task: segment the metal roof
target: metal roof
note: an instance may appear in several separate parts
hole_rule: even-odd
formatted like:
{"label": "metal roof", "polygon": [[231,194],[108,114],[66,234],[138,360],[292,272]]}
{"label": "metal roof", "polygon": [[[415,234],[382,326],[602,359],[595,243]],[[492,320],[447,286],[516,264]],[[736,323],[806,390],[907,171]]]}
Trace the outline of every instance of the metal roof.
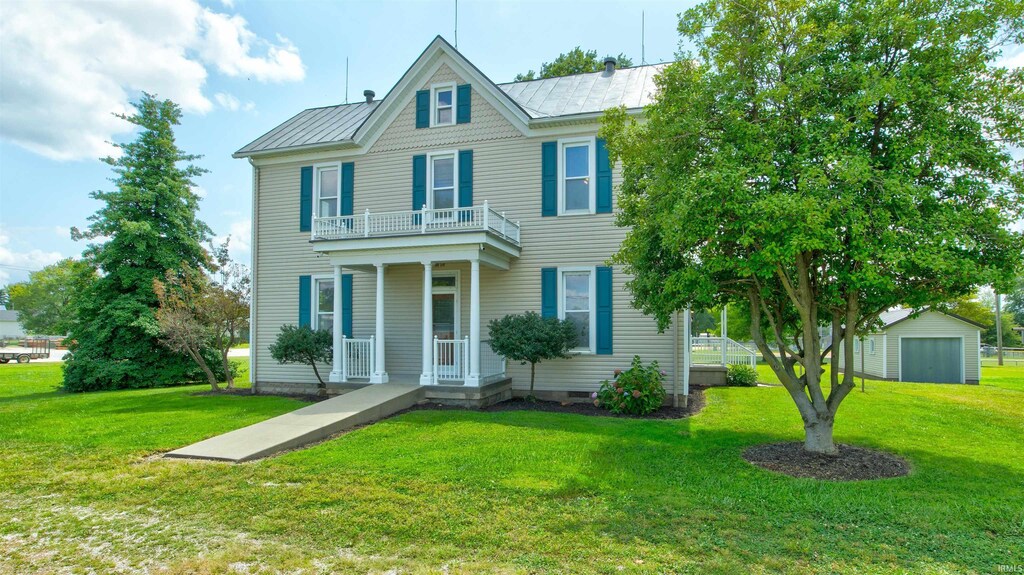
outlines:
{"label": "metal roof", "polygon": [[363,102],[308,109],[303,111],[239,150],[235,155],[242,155],[278,149],[292,148],[348,140],[352,138],[358,129],[379,104],[379,100],[369,103]]}
{"label": "metal roof", "polygon": [[507,94],[533,118],[547,118],[600,112],[615,107],[640,108],[650,104],[656,88],[654,78],[667,64],[655,64],[615,70],[613,73],[601,72],[589,73],[512,83],[498,84],[499,88]]}
{"label": "metal roof", "polygon": [[894,308],[881,313],[879,317],[884,329],[907,320],[916,313],[922,313],[925,311],[933,311],[982,329],[988,327],[970,319],[948,311],[927,307],[920,310],[916,310],[909,308]]}
{"label": "metal roof", "polygon": [[[523,109],[531,119],[553,118],[601,112],[607,109],[624,105],[632,109],[642,108],[650,103],[655,89],[654,78],[666,64],[655,64],[614,70],[615,73],[599,72],[495,85],[514,103]],[[350,141],[383,100],[376,100],[371,103],[362,102],[308,109],[301,112],[236,152],[234,157],[241,157],[263,152],[301,148]]]}

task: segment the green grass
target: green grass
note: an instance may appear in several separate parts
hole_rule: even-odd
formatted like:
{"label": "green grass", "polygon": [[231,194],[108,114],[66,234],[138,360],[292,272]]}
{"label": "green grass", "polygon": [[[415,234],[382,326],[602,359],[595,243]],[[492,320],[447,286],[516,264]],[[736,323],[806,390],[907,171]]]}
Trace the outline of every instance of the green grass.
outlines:
{"label": "green grass", "polygon": [[770,387],[710,390],[706,409],[697,417],[675,421],[642,421],[530,412],[418,411],[389,419],[316,446],[252,464],[236,465],[161,460],[152,455],[298,407],[299,401],[268,397],[194,395],[204,387],[68,395],[54,390],[60,376],[58,365],[0,365],[0,532],[0,573],[152,570],[173,573],[244,571],[454,573],[992,573],[1002,565],[1024,564],[1024,423],[1021,372],[985,370],[981,387],[869,382],[866,393],[852,393],[839,413],[837,439],[899,453],[914,465],[911,476],[874,482],[830,483],[784,477],[754,468],[739,457],[746,445],[801,438],[799,419],[783,388]]}

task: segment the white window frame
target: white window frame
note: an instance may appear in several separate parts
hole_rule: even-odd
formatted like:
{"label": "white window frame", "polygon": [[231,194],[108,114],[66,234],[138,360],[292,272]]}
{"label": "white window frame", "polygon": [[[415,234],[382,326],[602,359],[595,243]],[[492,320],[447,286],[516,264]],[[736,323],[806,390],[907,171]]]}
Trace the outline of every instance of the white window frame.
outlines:
{"label": "white window frame", "polygon": [[596,347],[596,267],[579,266],[557,268],[558,317],[562,320],[566,319],[565,301],[566,297],[564,282],[565,273],[581,273],[585,272],[589,274],[589,290],[588,299],[589,321],[589,331],[590,339],[588,347],[575,348],[570,352],[578,354],[594,354]]}
{"label": "white window frame", "polygon": [[[438,83],[430,85],[430,127],[443,127],[455,125],[457,122],[456,114],[457,106],[457,87],[455,82],[446,82],[444,83]],[[437,93],[448,90],[452,91],[451,118],[451,122],[447,123],[441,123],[437,122],[437,113],[438,109],[437,100]]]}
{"label": "white window frame", "polygon": [[[434,159],[450,156],[453,158],[453,210],[459,208],[459,155],[457,150],[434,151],[427,154],[427,175],[426,190],[427,210],[434,210],[434,188],[433,167]],[[452,219],[432,215],[431,221],[446,221]]]}
{"label": "white window frame", "polygon": [[[321,282],[329,283],[333,289],[334,278],[333,275],[320,275],[312,277],[312,289],[310,310],[311,312],[310,324],[314,330],[319,330],[319,316],[323,313],[329,313],[320,311],[319,306],[320,302],[319,297],[319,287]],[[332,322],[330,332],[333,333],[334,323],[338,317],[338,310],[331,311],[332,317]]]}
{"label": "white window frame", "polygon": [[[314,221],[320,217],[336,217],[340,215],[341,207],[341,182],[342,178],[340,161],[339,162],[314,164],[313,198],[312,215]],[[320,204],[321,180],[321,173],[325,170],[330,170],[332,169],[337,171],[337,187],[336,191],[337,207],[338,213],[331,216],[323,215],[319,213]]]}
{"label": "white window frame", "polygon": [[[562,216],[583,215],[588,215],[596,213],[596,137],[589,136],[585,137],[564,138],[558,140],[558,182],[557,186],[558,204],[558,215]],[[589,165],[589,201],[587,210],[580,209],[570,210],[565,209],[565,148],[587,143],[589,151],[588,157]]]}
{"label": "white window frame", "polygon": [[869,355],[876,355],[876,345],[874,336],[870,336],[868,339],[868,349]]}

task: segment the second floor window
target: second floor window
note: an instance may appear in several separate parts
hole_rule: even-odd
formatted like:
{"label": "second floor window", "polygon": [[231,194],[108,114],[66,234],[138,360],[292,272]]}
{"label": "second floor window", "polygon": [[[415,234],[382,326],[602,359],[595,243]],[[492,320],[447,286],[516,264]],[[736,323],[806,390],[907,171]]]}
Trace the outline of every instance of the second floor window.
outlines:
{"label": "second floor window", "polygon": [[585,214],[594,213],[594,147],[592,138],[565,140],[560,142],[561,153],[560,171],[559,194],[560,214]]}
{"label": "second floor window", "polygon": [[455,208],[456,189],[455,184],[455,153],[445,153],[430,156],[430,166],[431,172],[429,180],[430,184],[429,203],[428,207],[435,210]]}
{"label": "second floor window", "polygon": [[432,92],[432,126],[443,126],[455,124],[455,84],[446,84],[433,87]]}
{"label": "second floor window", "polygon": [[318,210],[314,217],[335,217],[339,215],[339,198],[340,188],[339,171],[336,165],[317,168],[317,183],[316,181],[317,200],[315,204]]}

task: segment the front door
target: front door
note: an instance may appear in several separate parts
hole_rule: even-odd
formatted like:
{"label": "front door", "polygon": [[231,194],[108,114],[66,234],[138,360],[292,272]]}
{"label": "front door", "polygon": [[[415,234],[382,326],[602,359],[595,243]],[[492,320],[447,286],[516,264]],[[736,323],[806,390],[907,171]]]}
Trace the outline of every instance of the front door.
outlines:
{"label": "front door", "polygon": [[452,343],[460,340],[459,336],[458,291],[458,278],[456,274],[446,273],[433,276],[432,299],[433,335],[442,342],[439,347],[437,360],[440,378],[451,378],[458,374],[461,361],[460,344]]}

